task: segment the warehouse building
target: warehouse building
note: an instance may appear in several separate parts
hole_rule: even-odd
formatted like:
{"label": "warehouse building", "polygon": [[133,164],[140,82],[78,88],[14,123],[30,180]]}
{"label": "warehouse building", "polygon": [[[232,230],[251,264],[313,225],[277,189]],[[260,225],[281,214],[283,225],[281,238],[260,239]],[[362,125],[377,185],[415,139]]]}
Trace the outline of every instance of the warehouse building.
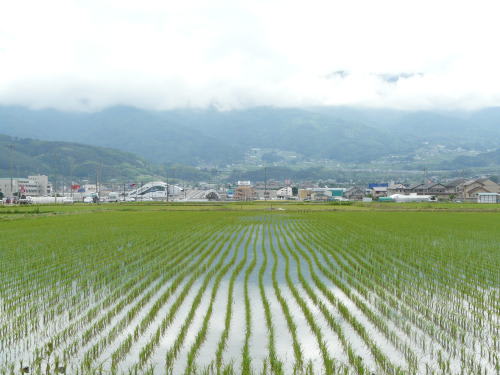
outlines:
{"label": "warehouse building", "polygon": [[28,178],[0,178],[0,190],[5,197],[12,197],[16,195],[35,196],[46,196],[52,194],[52,187],[48,180],[48,177],[44,175],[35,175],[33,176],[28,176]]}

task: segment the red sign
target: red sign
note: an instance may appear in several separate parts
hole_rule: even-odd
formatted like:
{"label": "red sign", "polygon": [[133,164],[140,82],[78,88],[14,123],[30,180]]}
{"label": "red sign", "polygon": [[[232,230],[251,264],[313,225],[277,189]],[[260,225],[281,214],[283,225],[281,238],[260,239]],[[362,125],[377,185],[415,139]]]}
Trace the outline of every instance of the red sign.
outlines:
{"label": "red sign", "polygon": [[80,185],[74,184],[75,185],[71,185],[71,189],[74,190],[78,190],[80,187]]}

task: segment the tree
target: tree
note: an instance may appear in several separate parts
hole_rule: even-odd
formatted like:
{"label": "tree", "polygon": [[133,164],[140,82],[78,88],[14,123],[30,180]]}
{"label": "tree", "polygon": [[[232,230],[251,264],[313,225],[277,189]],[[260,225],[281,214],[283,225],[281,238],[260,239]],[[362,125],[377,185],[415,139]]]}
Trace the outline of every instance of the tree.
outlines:
{"label": "tree", "polygon": [[298,194],[298,187],[294,186],[293,188],[292,186],[292,194],[293,196],[297,196]]}
{"label": "tree", "polygon": [[219,200],[219,197],[215,192],[211,191],[213,192],[209,192],[206,196],[207,199],[211,201],[215,200]]}

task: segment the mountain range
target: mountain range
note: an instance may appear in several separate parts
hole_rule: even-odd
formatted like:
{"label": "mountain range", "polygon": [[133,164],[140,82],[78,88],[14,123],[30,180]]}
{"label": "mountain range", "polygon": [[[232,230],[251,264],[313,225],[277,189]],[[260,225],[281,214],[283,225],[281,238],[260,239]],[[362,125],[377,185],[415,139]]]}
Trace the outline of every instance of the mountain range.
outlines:
{"label": "mountain range", "polygon": [[147,165],[146,160],[155,165],[166,163],[196,166],[205,165],[231,165],[244,163],[251,149],[264,149],[276,154],[282,152],[293,153],[296,160],[311,162],[328,160],[350,164],[365,164],[377,161],[397,160],[406,168],[421,168],[420,158],[437,153],[435,160],[426,162],[444,168],[462,168],[461,161],[466,166],[478,166],[497,165],[498,161],[490,160],[500,146],[500,106],[471,112],[459,111],[438,112],[418,111],[414,112],[394,110],[340,107],[302,108],[278,108],[264,107],[227,111],[212,109],[184,109],[164,111],[145,110],[132,107],[111,107],[95,113],[77,112],[65,112],[52,109],[33,110],[22,107],[0,106],[0,132],[10,136],[53,141],[76,142],[80,144],[110,148],[139,155],[139,157],[128,154],[127,161],[136,160],[131,166]]}

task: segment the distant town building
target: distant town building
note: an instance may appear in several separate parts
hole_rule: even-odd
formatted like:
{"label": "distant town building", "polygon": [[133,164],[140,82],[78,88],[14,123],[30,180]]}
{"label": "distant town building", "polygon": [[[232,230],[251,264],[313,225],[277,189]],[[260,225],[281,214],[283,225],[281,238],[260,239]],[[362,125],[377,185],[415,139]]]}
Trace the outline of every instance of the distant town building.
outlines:
{"label": "distant town building", "polygon": [[181,195],[183,193],[183,189],[180,187],[172,184],[168,184],[162,181],[153,181],[145,184],[135,189],[128,192],[127,195],[128,198],[133,198],[137,200],[166,200],[175,196]]}
{"label": "distant town building", "polygon": [[500,203],[500,194],[496,193],[477,193],[477,202],[480,203]]}
{"label": "distant town building", "polygon": [[44,175],[35,175],[33,176],[28,176],[28,178],[0,178],[0,189],[5,197],[12,197],[16,195],[23,196],[44,196],[52,194],[52,187],[48,180],[48,177]]}
{"label": "distant town building", "polygon": [[346,199],[353,200],[362,200],[365,195],[363,189],[359,187],[350,187],[344,192],[344,196]]}
{"label": "distant town building", "polygon": [[399,183],[390,183],[387,188],[387,194],[390,195],[397,194],[401,194],[406,192],[407,186],[403,184]]}
{"label": "distant town building", "polygon": [[317,201],[328,201],[333,199],[331,195],[328,192],[324,191],[313,191],[313,192],[311,196],[312,200]]}
{"label": "distant town building", "polygon": [[276,196],[277,190],[268,188],[255,188],[256,193],[257,195],[257,199],[262,200],[274,200],[278,199],[277,194]]}
{"label": "distant town building", "polygon": [[309,200],[311,199],[312,191],[311,189],[299,189],[298,192],[298,199],[301,200]]}
{"label": "distant town building", "polygon": [[477,198],[479,193],[500,193],[500,185],[491,180],[487,178],[481,178],[479,179],[471,180],[464,182],[461,186],[461,196],[466,199]]}
{"label": "distant town building", "polygon": [[369,191],[369,193],[372,197],[373,199],[377,199],[381,197],[386,197],[388,192],[388,187],[386,186],[373,186]]}
{"label": "distant town building", "polygon": [[389,199],[396,202],[434,202],[436,201],[436,197],[431,195],[421,195],[416,193],[412,193],[410,194],[394,194],[389,197],[383,198],[385,199]]}
{"label": "distant town building", "polygon": [[313,188],[299,189],[298,192],[298,200],[317,200],[321,201],[328,200],[334,200],[343,198],[346,191],[346,188],[334,188],[324,187],[322,188],[317,187]]}
{"label": "distant town building", "polygon": [[234,197],[235,190],[233,188],[230,188],[226,189],[226,197],[229,199],[233,199]]}
{"label": "distant town building", "polygon": [[483,193],[500,193],[500,185],[496,183],[490,179],[486,178],[473,179],[469,180],[461,178],[463,179],[458,179],[444,183],[446,187],[448,194],[455,196],[457,198],[469,200],[474,200],[478,198],[478,194]]}
{"label": "distant town building", "polygon": [[[236,200],[242,201],[246,201],[253,200],[257,199],[257,194],[255,190],[252,186],[244,185],[239,185],[235,190],[233,198]],[[238,183],[240,182],[239,180]]]}
{"label": "distant town building", "polygon": [[445,182],[444,185],[446,186],[447,190],[450,194],[451,195],[456,195],[454,196],[460,195],[463,184],[468,180],[461,178],[460,179],[456,179],[451,181]]}
{"label": "distant town building", "polygon": [[479,179],[473,179],[469,180],[465,179],[458,179],[451,181],[441,183],[437,182],[421,183],[406,187],[400,184],[390,185],[387,190],[387,195],[390,196],[395,194],[418,195],[429,195],[441,200],[444,200],[456,198],[468,200],[476,200],[479,193],[500,193],[500,185],[487,178],[481,178]]}
{"label": "distant town building", "polygon": [[293,197],[293,194],[292,187],[288,186],[286,187],[284,187],[277,190],[276,195],[278,199],[289,199]]}
{"label": "distant town building", "polygon": [[387,183],[371,183],[369,184],[368,185],[368,189],[372,190],[373,188],[380,187],[387,187],[385,188],[389,187],[389,184]]}
{"label": "distant town building", "polygon": [[440,183],[419,183],[421,184],[416,184],[409,187],[409,188],[405,189],[405,193],[421,195],[430,195],[434,196],[438,198],[447,198],[450,196],[450,192],[448,188],[444,184]]}

